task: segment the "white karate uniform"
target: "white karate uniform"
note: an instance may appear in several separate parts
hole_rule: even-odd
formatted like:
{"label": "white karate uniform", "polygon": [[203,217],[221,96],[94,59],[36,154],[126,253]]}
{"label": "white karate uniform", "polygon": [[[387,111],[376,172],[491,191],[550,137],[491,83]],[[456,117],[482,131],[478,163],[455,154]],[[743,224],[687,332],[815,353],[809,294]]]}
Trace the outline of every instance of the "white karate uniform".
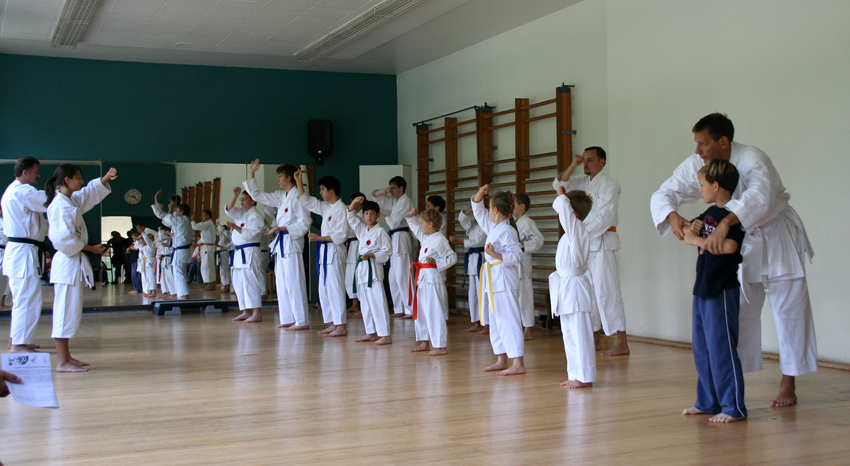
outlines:
{"label": "white karate uniform", "polygon": [[[466,273],[469,281],[468,286],[468,304],[471,322],[473,323],[481,321],[481,325],[489,325],[489,313],[480,313],[478,299],[480,288],[479,273],[483,252],[480,254],[470,254]],[[486,235],[472,216],[466,215],[462,209],[458,215],[458,221],[465,230],[468,238],[464,241],[464,247],[468,249],[473,248],[485,247]]]}
{"label": "white karate uniform", "polygon": [[446,214],[442,213],[441,214],[442,222],[439,231],[445,238],[448,238],[447,229],[447,218]]}
{"label": "white karate uniform", "polygon": [[298,201],[298,192],[295,186],[289,192],[282,190],[266,193],[260,190],[255,179],[249,179],[242,184],[255,201],[277,208],[276,223],[278,227],[287,226],[288,235],[280,232],[270,245],[271,252],[275,257],[275,272],[280,321],[281,324],[294,324],[298,326],[309,326],[309,316],[307,309],[306,276],[304,272],[303,251],[304,237],[308,232],[312,222],[310,214]]}
{"label": "white karate uniform", "polygon": [[[33,344],[43,302],[40,286],[41,271],[36,246],[27,243],[9,242],[5,250],[3,268],[3,274],[9,277],[9,284],[13,299],[10,336],[14,345]],[[47,231],[47,222],[43,214],[47,209],[44,205],[46,198],[44,191],[38,190],[32,186],[15,180],[7,188],[2,197],[2,204],[4,231],[7,237],[27,238],[43,242]]]}
{"label": "white karate uniform", "polygon": [[412,234],[420,241],[420,248],[418,262],[423,263],[428,258],[434,259],[436,268],[425,268],[420,270],[418,279],[410,272],[411,288],[416,285],[416,290],[411,292],[411,305],[414,299],[418,300],[415,324],[416,341],[430,341],[433,348],[446,348],[447,342],[448,296],[444,278],[441,272],[455,265],[457,261],[457,255],[453,248],[446,238],[439,232],[426,235],[421,231],[419,217],[408,217],[407,221]]}
{"label": "white karate uniform", "polygon": [[171,228],[172,234],[172,257],[171,266],[177,297],[188,296],[189,293],[186,272],[186,268],[190,259],[190,249],[186,246],[190,246],[194,238],[194,234],[191,225],[191,221],[188,216],[183,215],[169,214],[163,211],[157,203],[152,206],[154,214],[161,219],[163,224]]}
{"label": "white karate uniform", "polygon": [[351,232],[347,220],[347,207],[340,199],[333,203],[325,201],[320,201],[314,197],[304,194],[299,199],[300,203],[309,211],[321,216],[322,220],[320,236],[331,238],[331,242],[319,244],[317,254],[317,271],[319,275],[319,296],[325,324],[332,322],[336,325],[345,325],[347,320],[346,312],[345,283],[345,260],[347,256],[347,250],[344,244]]}
{"label": "white karate uniform", "polygon": [[[399,231],[390,235],[393,253],[390,259],[388,272],[391,295],[393,303],[393,314],[403,313],[407,315],[412,314],[412,308],[408,304],[408,285],[411,251],[411,234],[406,231]],[[393,198],[389,193],[378,196],[373,196],[372,200],[378,203],[382,209],[391,210],[391,215],[384,217],[391,231],[399,228],[408,227],[405,220],[406,216],[414,207],[413,203],[406,194],[397,199]]]}
{"label": "white karate uniform", "polygon": [[145,293],[149,293],[156,290],[156,273],[155,269],[156,261],[155,245],[154,244],[155,240],[149,236],[145,236],[145,245],[140,245],[139,252],[140,259],[143,265],[141,270],[143,291]]}
{"label": "white karate uniform", "polygon": [[[236,292],[240,310],[253,309],[258,309],[262,307],[261,296],[261,288],[257,278],[260,265],[260,240],[264,230],[264,219],[258,210],[254,208],[246,210],[234,205],[233,209],[225,210],[226,215],[234,219],[234,223],[242,229],[241,233],[234,229],[231,236],[234,247],[233,264],[231,268],[231,272],[234,291]],[[251,244],[254,246],[245,246]]]}
{"label": "white karate uniform", "polygon": [[73,193],[71,199],[58,191],[47,210],[48,220],[50,225],[49,238],[56,251],[51,262],[51,282],[54,286],[53,325],[52,338],[71,338],[76,335],[81,321],[83,304],[82,289],[84,283],[91,288],[95,282],[90,261],[82,251],[87,244],[88,232],[82,214],[89,211],[111,192],[111,187],[104,185],[99,177],[92,180],[79,191]]}
{"label": "white karate uniform", "polygon": [[[347,295],[351,299],[359,298],[354,291],[354,281],[357,259],[359,256],[359,242],[356,238],[356,236],[350,236],[348,240],[344,282]],[[352,235],[355,235],[352,230]]]}
{"label": "white karate uniform", "polygon": [[535,314],[534,311],[534,292],[532,278],[533,273],[532,264],[532,254],[540,249],[544,243],[544,238],[535,221],[526,214],[515,220],[523,251],[519,269],[520,274],[519,295],[519,303],[522,323],[523,327],[533,327]]}
{"label": "white karate uniform", "polygon": [[171,262],[171,258],[172,248],[170,247],[171,241],[171,237],[164,232],[166,231],[160,231],[157,237],[160,248],[159,258],[160,258],[159,266],[160,282],[163,294],[164,293],[176,294],[176,289],[174,281],[173,268]]}
{"label": "white karate uniform", "polygon": [[[817,349],[812,315],[805,274],[805,256],[813,258],[813,252],[801,220],[788,202],[790,197],[769,157],[758,148],[732,142],[730,159],[740,174],[738,186],[725,207],[737,216],[746,233],[742,246],[743,263],[739,270],[739,280],[742,284],[738,352],[744,372],[762,370],[760,316],[765,294],[762,282],[763,276],[769,284],[771,308],[775,319],[779,343],[780,369],[784,375],[800,376],[817,370]],[[671,228],[667,216],[681,205],[701,199],[697,174],[704,163],[698,154],[693,154],[680,164],[669,179],[651,197],[651,213],[657,229],[663,237]]]}
{"label": "white karate uniform", "polygon": [[569,379],[587,383],[595,382],[596,374],[595,349],[591,316],[593,305],[592,289],[587,265],[589,260],[591,239],[585,226],[576,216],[568,198],[564,195],[559,195],[553,203],[553,208],[557,213],[564,233],[559,240],[555,259],[556,271],[549,276],[549,289],[553,316],[560,316],[562,333],[567,361],[567,371]]}
{"label": "white karate uniform", "polygon": [[11,294],[8,277],[2,273],[2,266],[3,260],[5,253],[5,249],[8,242],[8,238],[3,231],[2,226],[3,222],[1,217],[0,219],[0,296],[5,296]]}
{"label": "white karate uniform", "polygon": [[601,172],[591,179],[588,175],[571,176],[567,181],[554,180],[553,187],[563,186],[567,192],[574,190],[583,190],[593,199],[592,209],[583,222],[591,239],[588,266],[593,286],[595,301],[592,316],[594,330],[603,329],[606,335],[613,335],[619,331],[626,332],[626,320],[618,273],[618,252],[620,248],[620,241],[617,231],[609,231],[618,225],[618,206],[620,191],[620,184],[605,173]]}
{"label": "white karate uniform", "polygon": [[200,237],[198,242],[199,252],[201,260],[200,266],[201,276],[204,283],[214,283],[216,280],[216,270],[215,254],[216,244],[215,239],[216,235],[215,230],[215,224],[210,220],[199,222],[191,222],[192,229],[196,231],[200,231]]}
{"label": "white karate uniform", "polygon": [[[370,229],[362,218],[353,211],[348,211],[347,220],[351,228],[358,239],[357,243],[358,247],[355,259],[355,268],[353,280],[357,280],[356,295],[360,301],[361,312],[364,323],[365,334],[376,334],[380,337],[389,336],[389,315],[386,297],[383,286],[384,271],[383,265],[389,258],[392,253],[392,246],[390,238],[384,229],[377,224]],[[367,254],[374,254],[374,257],[357,264],[357,258]],[[354,243],[349,247],[354,248]]]}
{"label": "white karate uniform", "polygon": [[506,354],[510,358],[522,357],[524,353],[524,339],[518,300],[519,276],[519,264],[521,260],[522,252],[517,231],[507,219],[498,224],[490,220],[488,210],[481,201],[472,203],[474,217],[481,228],[487,235],[485,244],[492,244],[495,251],[503,256],[501,261],[485,253],[480,275],[479,309],[481,313],[490,312],[490,340],[495,355]]}
{"label": "white karate uniform", "polygon": [[218,247],[216,253],[217,258],[219,262],[219,272],[221,280],[221,284],[224,286],[230,285],[232,281],[230,265],[230,252],[234,247],[231,237],[231,232],[223,226],[219,228],[219,234]]}

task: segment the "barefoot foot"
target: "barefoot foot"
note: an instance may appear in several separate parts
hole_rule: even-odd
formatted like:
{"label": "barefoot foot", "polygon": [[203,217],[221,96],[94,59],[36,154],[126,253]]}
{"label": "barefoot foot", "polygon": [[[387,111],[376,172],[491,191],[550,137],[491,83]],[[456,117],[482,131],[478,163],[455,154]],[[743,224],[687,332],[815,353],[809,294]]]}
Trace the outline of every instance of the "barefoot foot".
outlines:
{"label": "barefoot foot", "polygon": [[386,336],[380,338],[376,341],[372,343],[372,346],[377,346],[388,345],[392,344],[392,341],[391,336]]}
{"label": "barefoot foot", "polygon": [[685,408],[682,412],[682,415],[692,415],[707,414],[707,413],[694,407],[687,407],[689,408]]}
{"label": "barefoot foot", "polygon": [[413,316],[409,314],[405,314],[400,318],[408,320],[409,319],[413,319]]}
{"label": "barefoot foot", "polygon": [[294,321],[293,323],[290,323],[277,325],[277,328],[288,328],[294,325]]}
{"label": "barefoot foot", "polygon": [[485,368],[484,367],[484,372],[497,371],[501,371],[507,369],[508,367],[507,363],[504,363],[498,362],[496,363]]}
{"label": "barefoot foot", "polygon": [[471,333],[481,331],[482,327],[479,322],[475,322],[468,328],[462,331],[465,333]]}
{"label": "barefoot foot", "polygon": [[332,333],[336,328],[337,327],[333,324],[322,330],[317,332],[317,334],[322,335],[324,335]]}
{"label": "barefoot foot", "polygon": [[86,372],[89,370],[88,368],[79,366],[70,362],[66,363],[58,364],[57,363],[56,372]]}
{"label": "barefoot foot", "polygon": [[421,344],[408,351],[411,352],[418,352],[427,351],[431,348],[428,342],[422,342]]}
{"label": "barefoot foot", "polygon": [[781,380],[779,393],[770,404],[771,407],[784,407],[791,406],[797,403],[797,398],[795,392],[795,377],[783,375]]}
{"label": "barefoot foot", "polygon": [[578,380],[566,380],[568,381],[560,382],[560,386],[570,389],[576,389],[583,388],[592,387],[592,382],[586,383],[581,382]]}
{"label": "barefoot foot", "polygon": [[735,417],[722,413],[716,415],[709,418],[709,422],[716,423],[730,423],[740,421],[747,418],[741,417]]}
{"label": "barefoot foot", "polygon": [[478,335],[487,335],[490,333],[489,326],[483,326],[480,330],[475,333]]}
{"label": "barefoot foot", "polygon": [[71,356],[70,361],[73,364],[81,367],[90,366],[90,364],[85,362],[80,361],[72,357]]}
{"label": "barefoot foot", "polygon": [[630,350],[627,344],[628,343],[618,342],[611,349],[607,351],[602,353],[603,358],[604,357],[621,356],[630,354]]}
{"label": "barefoot foot", "polygon": [[528,341],[533,339],[533,336],[530,327],[526,327],[523,332],[524,340],[524,341]]}
{"label": "barefoot foot", "polygon": [[514,365],[507,369],[499,372],[497,375],[502,376],[518,375],[525,374],[526,370],[524,366],[516,366]]}
{"label": "barefoot foot", "polygon": [[243,321],[247,319],[252,316],[252,313],[246,312],[243,311],[240,315],[232,319],[232,321]]}
{"label": "barefoot foot", "polygon": [[342,337],[348,335],[347,330],[345,326],[343,325],[339,325],[331,332],[325,335],[325,336],[329,338]]}
{"label": "barefoot foot", "polygon": [[378,339],[377,335],[373,334],[368,334],[355,340],[357,342],[373,342],[378,340]]}
{"label": "barefoot foot", "polygon": [[252,315],[252,316],[244,320],[243,323],[259,323],[263,321],[262,319],[262,315]]}
{"label": "barefoot foot", "polygon": [[301,326],[293,325],[286,328],[286,331],[296,331],[307,330],[311,327],[307,326]]}
{"label": "barefoot foot", "polygon": [[447,355],[448,353],[447,348],[433,348],[432,350],[427,353],[426,352],[426,356],[438,356]]}

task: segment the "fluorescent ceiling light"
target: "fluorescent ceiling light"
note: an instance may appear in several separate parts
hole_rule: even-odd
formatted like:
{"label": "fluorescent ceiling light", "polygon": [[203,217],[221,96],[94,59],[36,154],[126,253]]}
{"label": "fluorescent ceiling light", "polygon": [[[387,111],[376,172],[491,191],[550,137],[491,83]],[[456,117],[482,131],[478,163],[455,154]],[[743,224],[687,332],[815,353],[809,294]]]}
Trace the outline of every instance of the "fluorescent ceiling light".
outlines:
{"label": "fluorescent ceiling light", "polygon": [[65,0],[62,11],[51,37],[51,47],[75,48],[90,21],[99,0]]}
{"label": "fluorescent ceiling light", "polygon": [[384,24],[426,1],[427,0],[385,0],[309,46],[295,55],[296,60],[302,62],[313,62],[347,45],[362,36],[376,29]]}

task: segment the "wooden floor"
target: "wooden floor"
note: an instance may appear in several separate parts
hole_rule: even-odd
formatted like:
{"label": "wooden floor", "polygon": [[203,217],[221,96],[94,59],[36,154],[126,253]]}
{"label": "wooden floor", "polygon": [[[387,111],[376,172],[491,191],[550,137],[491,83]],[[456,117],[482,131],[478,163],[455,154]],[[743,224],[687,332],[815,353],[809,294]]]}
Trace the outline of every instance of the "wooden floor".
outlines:
{"label": "wooden floor", "polygon": [[[393,320],[393,346],[377,348],[353,341],[363,328],[360,318],[351,319],[349,338],[325,339],[311,332],[284,332],[275,328],[276,309],[266,309],[263,324],[237,324],[229,321],[236,314],[156,316],[141,312],[85,315],[80,334],[70,343],[75,356],[92,364],[91,373],[54,375],[60,410],[30,408],[6,399],[0,401],[0,459],[8,466],[37,465],[187,465],[210,464],[247,465],[437,465],[602,464],[610,465],[701,464],[849,464],[850,456],[850,372],[825,368],[798,381],[799,406],[782,409],[768,408],[779,379],[777,363],[766,360],[766,370],[746,377],[749,420],[731,425],[710,425],[705,416],[680,416],[681,409],[693,404],[696,376],[690,350],[632,342],[631,357],[598,359],[598,380],[592,389],[568,391],[557,384],[566,378],[561,334],[539,329],[527,347],[527,376],[501,377],[480,370],[493,361],[488,338],[461,333],[467,322],[454,316],[450,323],[449,356],[433,358],[407,352],[413,344],[413,322]],[[39,323],[38,341],[49,345],[50,317]],[[8,318],[2,318],[0,327],[8,329]]]}

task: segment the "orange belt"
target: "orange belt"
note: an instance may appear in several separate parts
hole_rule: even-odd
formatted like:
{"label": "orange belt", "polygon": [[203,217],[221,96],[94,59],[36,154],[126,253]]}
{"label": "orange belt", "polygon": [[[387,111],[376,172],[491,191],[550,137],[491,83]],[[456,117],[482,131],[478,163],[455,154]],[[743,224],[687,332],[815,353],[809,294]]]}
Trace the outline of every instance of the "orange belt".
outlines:
{"label": "orange belt", "polygon": [[415,262],[410,265],[409,292],[409,300],[408,305],[413,305],[412,316],[413,320],[417,319],[418,297],[417,295],[418,291],[417,285],[420,272],[423,269],[435,269],[437,268],[436,264],[432,264]]}
{"label": "orange belt", "polygon": [[617,230],[616,226],[613,226],[611,227],[605,231],[609,232],[616,232]]}

